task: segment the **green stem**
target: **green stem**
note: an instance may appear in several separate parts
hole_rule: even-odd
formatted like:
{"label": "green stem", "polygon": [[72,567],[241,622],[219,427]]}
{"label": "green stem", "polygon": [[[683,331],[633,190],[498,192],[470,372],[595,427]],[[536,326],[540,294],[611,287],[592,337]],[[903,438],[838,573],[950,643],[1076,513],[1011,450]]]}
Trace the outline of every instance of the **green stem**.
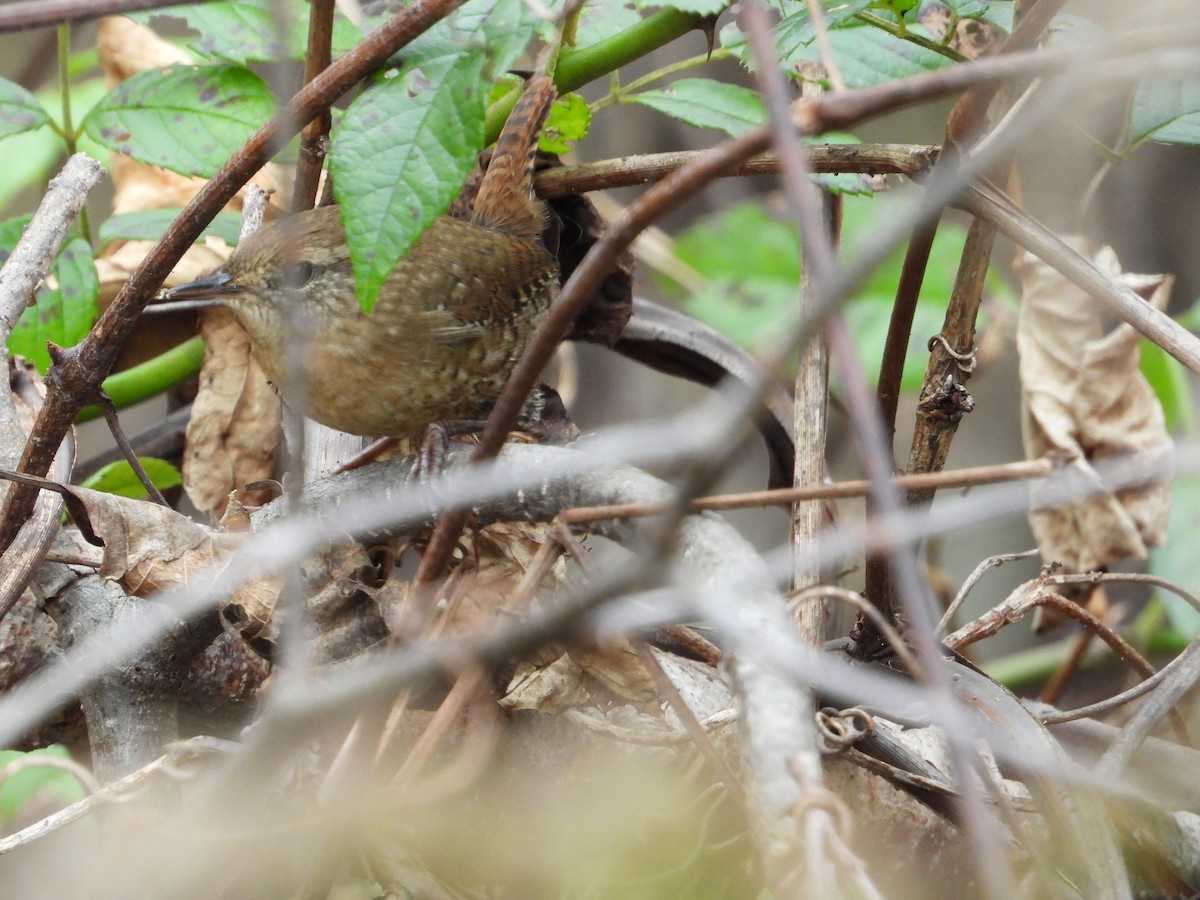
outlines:
{"label": "green stem", "polygon": [[73,154],[76,148],[73,128],[69,86],[70,44],[70,27],[68,23],[64,23],[58,26],[58,53],[60,89],[62,112],[62,127],[67,136],[68,148],[69,152]]}
{"label": "green stem", "polygon": [[946,45],[910,31],[906,28],[874,14],[860,11],[855,17],[861,21],[888,32],[894,36],[931,50],[957,62],[969,62],[968,58]]}
{"label": "green stem", "polygon": [[[669,7],[648,16],[639,23],[611,37],[580,50],[564,50],[558,62],[555,77],[556,84],[562,93],[572,91],[625,65],[693,30],[702,17],[693,13],[684,13]],[[502,97],[489,107],[485,121],[485,142],[489,144],[495,141],[504,123],[516,102],[520,93],[513,91]]]}
{"label": "green stem", "polygon": [[702,54],[660,68],[622,87],[615,83],[609,94],[592,103],[590,107],[593,113],[603,109],[626,101],[628,96],[668,76],[714,61],[722,60],[733,56],[728,50],[717,49],[711,54]]}
{"label": "green stem", "polygon": [[[70,92],[70,26],[68,22],[58,25],[58,71],[60,88],[62,119],[60,134],[66,145],[68,156],[74,155],[77,151],[77,137],[73,123]],[[91,233],[86,204],[81,207],[78,220],[80,231],[84,239],[91,243]]]}
{"label": "green stem", "polygon": [[[103,388],[118,409],[125,408],[161,393],[198,372],[204,355],[204,343],[200,337],[195,337],[150,360],[111,376],[103,382]],[[77,423],[100,417],[101,412],[97,406],[84,407],[76,418]]]}

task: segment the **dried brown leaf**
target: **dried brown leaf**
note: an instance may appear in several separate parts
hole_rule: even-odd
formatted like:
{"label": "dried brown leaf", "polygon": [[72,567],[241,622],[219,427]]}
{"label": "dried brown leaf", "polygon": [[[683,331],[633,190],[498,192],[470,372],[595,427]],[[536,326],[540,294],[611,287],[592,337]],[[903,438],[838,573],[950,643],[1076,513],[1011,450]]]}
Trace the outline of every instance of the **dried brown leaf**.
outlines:
{"label": "dried brown leaf", "polygon": [[[207,345],[198,391],[187,430],[182,479],[189,497],[198,509],[219,518],[224,512],[230,493],[252,482],[269,479],[274,473],[280,415],[280,399],[251,353],[249,338],[225,308],[205,310],[201,318],[201,332]],[[253,504],[253,496],[242,500]]]}
{"label": "dried brown leaf", "polygon": [[84,535],[91,543],[103,545],[103,559],[99,570],[102,577],[120,582],[128,593],[139,597],[187,581],[191,571],[210,565],[215,558],[211,540],[216,533],[168,507],[70,485],[66,498],[67,506]]}
{"label": "dried brown leaf", "polygon": [[[1128,324],[1106,321],[1101,305],[1046,264],[1026,254],[1017,260],[1023,291],[1017,334],[1023,402],[1023,435],[1027,457],[1038,458],[1055,452],[1090,462],[1133,454],[1168,450],[1172,446],[1159,400],[1139,369],[1139,334]],[[1088,571],[1125,557],[1145,558],[1148,547],[1164,541],[1169,499],[1167,485],[1155,484],[1087,498],[1030,513],[1030,523],[1044,559],[1060,561],[1068,571]],[[1123,274],[1113,251],[1107,247],[1094,256],[1097,266],[1133,288],[1159,310],[1165,308],[1173,282],[1172,277]]]}
{"label": "dried brown leaf", "polygon": [[640,702],[652,698],[656,692],[656,683],[628,639],[619,637],[598,646],[572,646],[569,651],[570,656],[584,672],[594,678],[607,689],[623,699]]}

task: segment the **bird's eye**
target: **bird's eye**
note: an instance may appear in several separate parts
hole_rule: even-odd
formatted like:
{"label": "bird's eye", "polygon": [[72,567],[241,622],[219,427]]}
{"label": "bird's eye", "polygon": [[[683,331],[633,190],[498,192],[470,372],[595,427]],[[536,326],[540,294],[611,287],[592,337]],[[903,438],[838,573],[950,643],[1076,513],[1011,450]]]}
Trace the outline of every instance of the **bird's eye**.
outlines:
{"label": "bird's eye", "polygon": [[318,267],[307,261],[300,261],[289,263],[282,268],[277,278],[269,279],[269,286],[273,289],[298,289],[306,286],[318,272]]}

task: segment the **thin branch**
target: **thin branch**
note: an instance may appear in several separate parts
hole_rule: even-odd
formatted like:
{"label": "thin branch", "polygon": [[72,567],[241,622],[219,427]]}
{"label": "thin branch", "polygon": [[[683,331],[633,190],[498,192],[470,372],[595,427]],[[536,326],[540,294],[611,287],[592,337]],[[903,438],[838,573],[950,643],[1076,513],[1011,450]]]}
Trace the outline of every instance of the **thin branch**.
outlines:
{"label": "thin branch", "polygon": [[1035,557],[1041,552],[1035,548],[1030,550],[1015,553],[995,555],[984,560],[978,564],[965,581],[953,600],[948,606],[936,628],[937,633],[943,632],[972,589],[987,571],[1008,562]]}
{"label": "thin branch", "polygon": [[[13,2],[0,6],[0,33],[10,32],[46,26],[89,20],[106,16],[178,5],[179,0],[24,0],[24,2]],[[211,0],[192,0],[201,3]]]}
{"label": "thin branch", "polygon": [[[1063,464],[1059,461],[1048,458],[939,472],[897,476],[891,480],[897,489],[921,488],[940,489],[964,488],[986,484],[1033,479],[1048,476]],[[818,500],[845,499],[867,496],[872,484],[864,479],[839,482],[802,485],[796,487],[699,498],[691,502],[690,509],[716,511]],[[661,515],[669,511],[665,505],[627,505],[623,506],[587,507],[564,510],[562,520],[569,524],[582,524],[606,519]]]}
{"label": "thin branch", "polygon": [[940,217],[935,217],[916,228],[910,238],[899,278],[880,365],[876,394],[886,434],[892,439],[892,452],[894,458],[894,439],[900,387],[919,296]]}
{"label": "thin branch", "polygon": [[1175,660],[1178,666],[1137,710],[1122,730],[1120,735],[1107,750],[1094,770],[1097,777],[1107,781],[1120,775],[1134,754],[1164,716],[1177,714],[1176,707],[1180,700],[1200,682],[1200,642],[1193,642]]}
{"label": "thin branch", "polygon": [[13,851],[83,818],[108,803],[117,802],[136,790],[140,792],[147,781],[159,777],[183,778],[180,771],[183,764],[195,761],[201,753],[211,752],[219,745],[225,743],[209,737],[199,737],[174,746],[165,754],[135,771],[92,792],[82,799],[17,832],[0,839],[0,855]]}
{"label": "thin branch", "polygon": [[828,598],[848,604],[872,622],[886,640],[897,657],[913,677],[920,681],[924,681],[920,664],[905,643],[901,635],[863,595],[849,589],[834,585],[817,585],[792,593],[789,598],[789,608],[793,610],[800,605]]}
{"label": "thin branch", "polygon": [[1173,677],[1176,670],[1187,664],[1189,653],[1185,650],[1150,677],[1130,688],[1106,699],[1071,710],[1064,711],[1044,712],[1034,711],[1040,721],[1047,725],[1054,725],[1102,715],[1143,696],[1154,690],[1169,677]]}
{"label": "thin branch", "polygon": [[[295,212],[311,208],[315,202],[322,168],[328,145],[328,137],[332,121],[330,112],[327,107],[302,128],[291,210]],[[334,14],[334,0],[314,0],[310,7],[309,19],[308,46],[305,58],[304,83],[308,84],[330,65]]]}
{"label": "thin branch", "polygon": [[111,399],[103,391],[97,396],[97,402],[101,409],[123,459],[127,462],[152,502],[165,507],[169,505],[144,468],[136,452],[132,446],[121,425],[117,411]]}
{"label": "thin branch", "polygon": [[[676,151],[623,157],[549,169],[535,175],[535,190],[540,197],[547,199],[591,191],[642,185],[661,180],[683,166],[693,162],[706,151]],[[815,173],[900,174],[915,178],[925,174],[936,161],[940,148],[936,145],[904,144],[812,144],[806,146],[810,170]],[[753,157],[723,173],[719,177],[737,177],[781,172],[777,154],[767,152]]]}
{"label": "thin branch", "polygon": [[[820,307],[821,296],[837,265],[836,252],[840,207],[811,181],[807,158],[791,124],[787,89],[771,34],[769,14],[763,0],[745,0],[741,18],[753,62],[760,94],[765,102],[773,146],[781,161],[781,183],[789,215],[796,227],[805,273],[798,299],[805,318]],[[829,848],[837,831],[831,813],[819,805],[799,803],[793,811],[797,862],[780,866],[785,831],[776,823],[772,842],[781,846],[763,854],[768,883],[773,892],[784,894],[802,884],[806,893],[829,893],[837,882]],[[815,431],[796,435],[802,446],[809,441],[818,441],[817,446],[808,448],[816,455],[818,472],[825,447],[825,404],[828,388],[828,356],[821,337],[817,337],[801,350],[801,379],[825,377],[825,382],[804,384],[812,394],[797,401],[822,408],[806,422]],[[802,798],[825,791],[814,723],[806,723],[805,745],[789,763],[803,791]],[[821,645],[824,618],[818,615],[815,621],[797,618],[807,628],[803,637],[809,644]],[[798,567],[795,573],[797,586],[809,586],[820,579],[815,566]],[[797,529],[797,550],[811,551],[816,531]],[[820,523],[820,511],[810,508],[806,521]],[[796,562],[803,564],[816,555],[806,551]],[[809,85],[809,94],[817,93],[815,86]],[[694,467],[699,470],[702,464],[698,459]]]}
{"label": "thin branch", "polygon": [[[23,523],[13,542],[0,557],[0,620],[16,605],[45,558],[57,533],[63,503],[59,497],[47,495],[36,498],[31,516]],[[10,361],[10,373],[4,384],[6,392],[11,388],[34,415],[41,402],[41,393],[34,381],[36,373],[32,366],[18,367],[14,361]],[[61,489],[59,482],[69,482],[74,465],[75,443],[70,435],[58,448],[49,473],[58,481],[50,483]],[[18,426],[12,433],[12,438],[16,440],[23,432]]]}
{"label": "thin branch", "polygon": [[[961,417],[973,403],[963,386],[975,368],[975,328],[994,240],[994,228],[975,218],[969,227],[952,292],[938,338],[930,344],[931,352],[918,405],[916,423],[906,470],[910,472],[931,472],[943,468]],[[933,499],[931,492],[910,490],[908,496],[909,506],[920,505]]]}

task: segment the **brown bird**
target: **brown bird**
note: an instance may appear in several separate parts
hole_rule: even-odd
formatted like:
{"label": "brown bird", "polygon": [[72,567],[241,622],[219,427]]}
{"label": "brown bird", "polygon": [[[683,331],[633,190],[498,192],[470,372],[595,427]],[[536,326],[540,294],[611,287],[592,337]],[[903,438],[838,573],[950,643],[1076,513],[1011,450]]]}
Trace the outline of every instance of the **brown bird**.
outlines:
{"label": "brown bird", "polygon": [[[443,216],[435,220],[388,276],[370,316],[359,308],[348,250],[337,206],[319,207],[261,227],[237,247],[224,266],[215,274],[167,292],[170,299],[216,299],[229,306],[250,337],[254,354],[275,386],[285,386],[290,366],[300,365],[307,381],[306,414],[331,428],[362,435],[412,437],[434,422],[484,419],[548,308],[558,286],[559,264],[539,239],[547,222],[546,207],[532,196],[532,171],[537,139],[556,94],[552,79],[540,74],[532,78],[505,125],[479,189],[470,221]],[[293,354],[287,340],[294,334],[304,342]]]}

